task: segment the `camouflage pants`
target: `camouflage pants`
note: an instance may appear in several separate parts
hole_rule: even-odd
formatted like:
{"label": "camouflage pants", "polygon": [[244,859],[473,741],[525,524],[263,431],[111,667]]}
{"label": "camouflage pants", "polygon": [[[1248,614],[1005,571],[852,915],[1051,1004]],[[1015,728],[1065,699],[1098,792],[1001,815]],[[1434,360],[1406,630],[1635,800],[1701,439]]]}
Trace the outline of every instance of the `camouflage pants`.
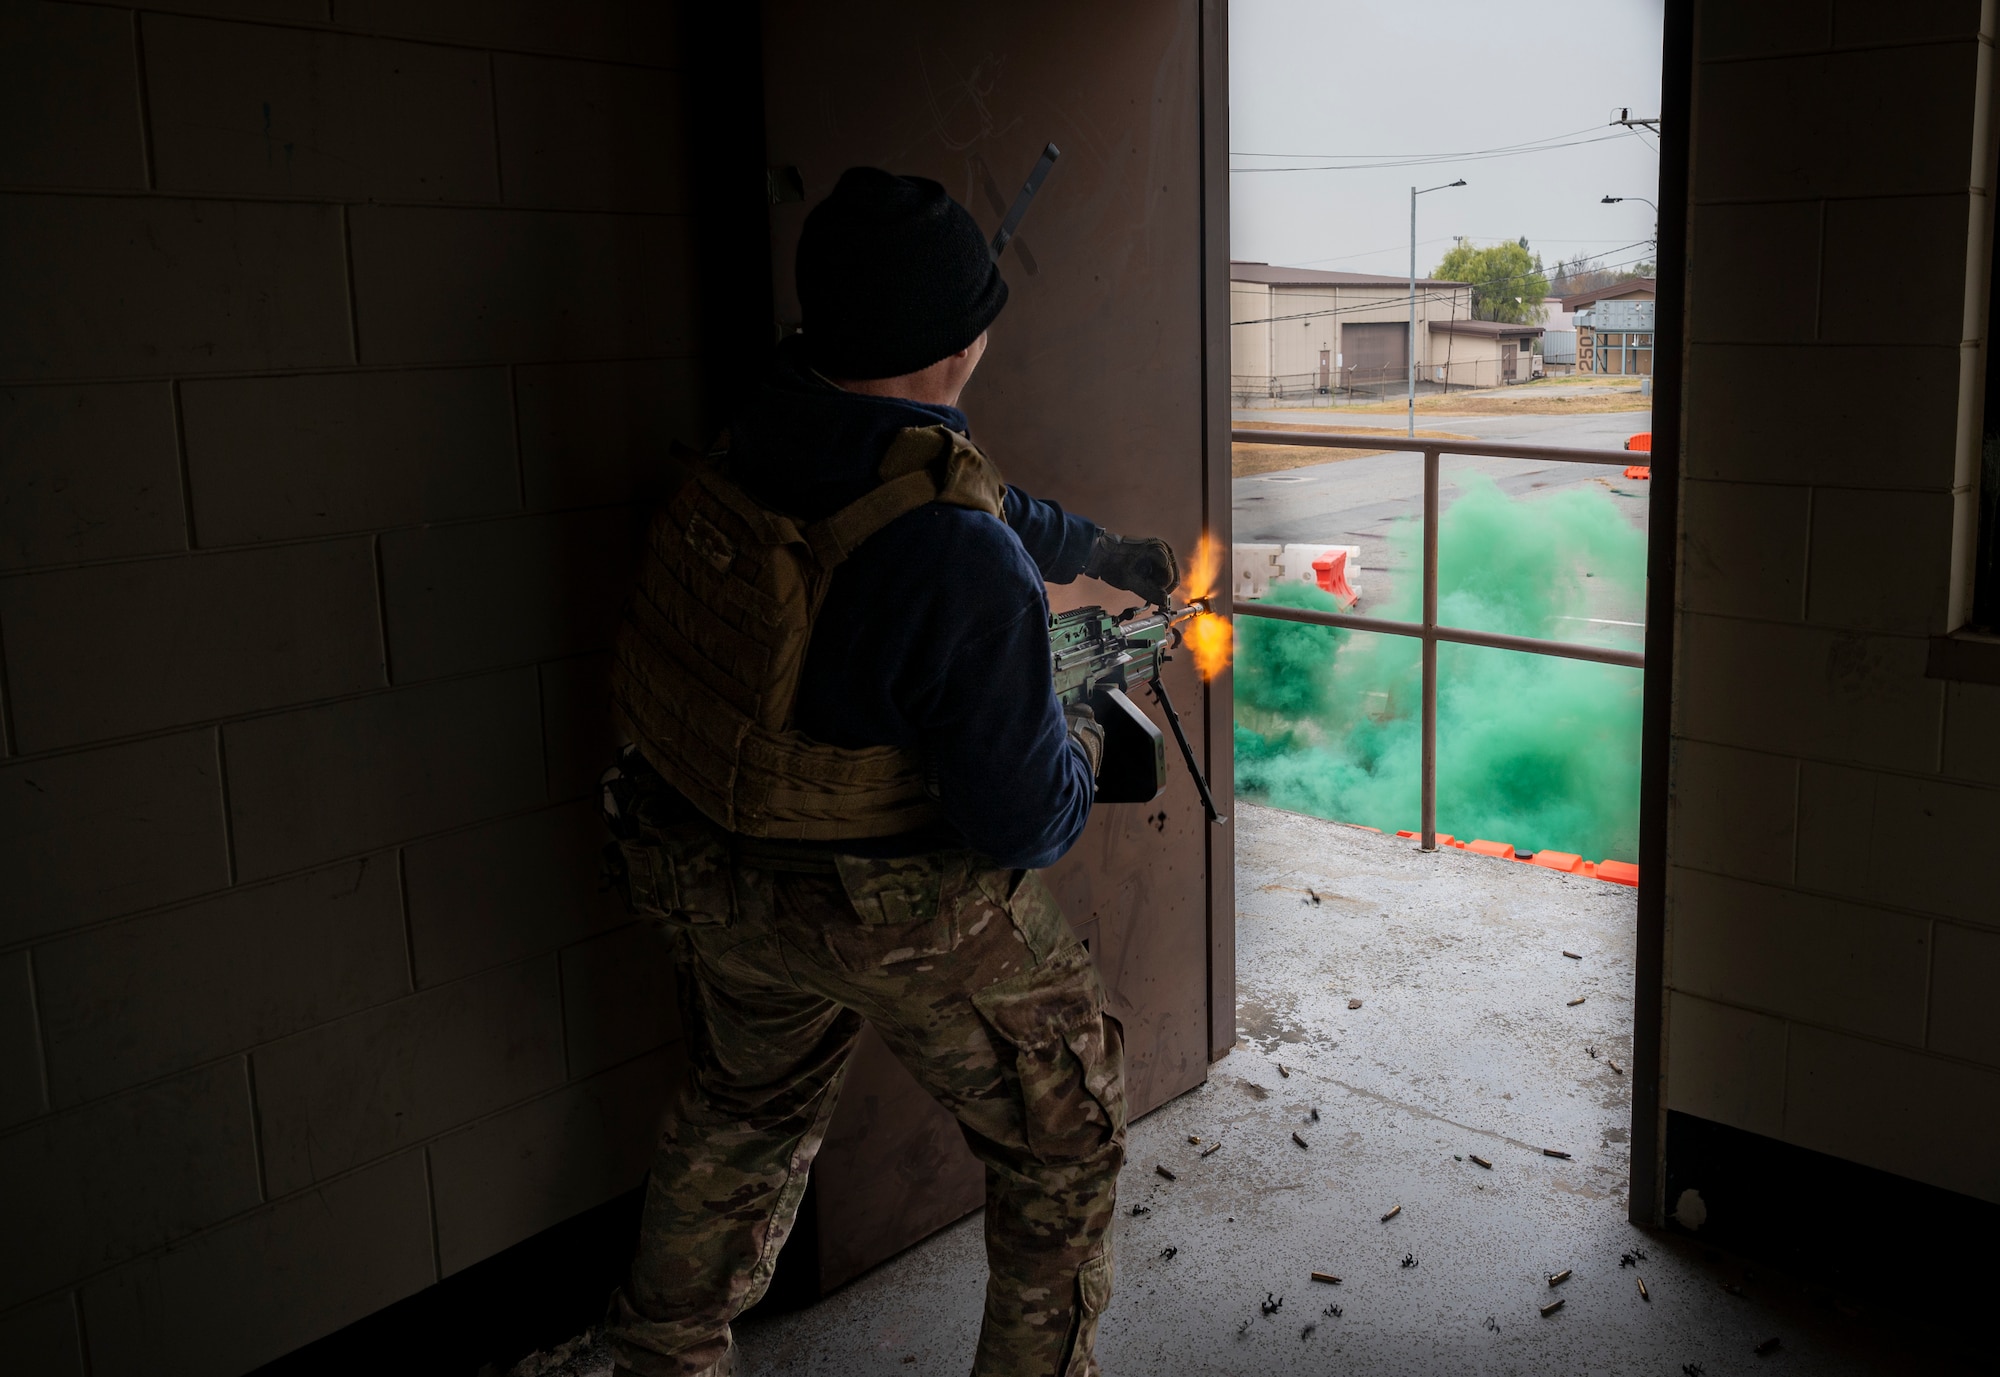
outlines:
{"label": "camouflage pants", "polygon": [[716,1370],[730,1344],[729,1321],[762,1296],[791,1227],[864,1018],[932,1096],[953,1114],[988,1175],[985,1225],[989,1278],[974,1377],[1095,1377],[1094,1334],[1113,1282],[1108,1237],[1125,1140],[1121,1026],[1105,1010],[1099,976],[1046,889],[1032,873],[986,869],[964,854],[883,861],[842,858],[819,874],[734,865],[727,913],[678,913],[673,924],[691,1073],[651,1168],[639,1247],[627,1285],[613,1297],[610,1332],[617,1363],[642,1377],[693,1377]]}

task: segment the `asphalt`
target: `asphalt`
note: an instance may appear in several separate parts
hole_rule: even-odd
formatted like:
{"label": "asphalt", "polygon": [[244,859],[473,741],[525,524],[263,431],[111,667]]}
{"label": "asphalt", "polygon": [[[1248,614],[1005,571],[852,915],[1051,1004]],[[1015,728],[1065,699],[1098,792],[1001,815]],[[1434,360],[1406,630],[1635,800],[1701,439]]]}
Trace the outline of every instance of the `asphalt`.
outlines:
{"label": "asphalt", "polygon": [[[1196,1089],[1133,1124],[1115,1235],[1118,1280],[1097,1347],[1106,1374],[1653,1374],[1711,1377],[1742,1373],[1876,1374],[1954,1371],[1866,1310],[1740,1266],[1684,1234],[1643,1232],[1625,1219],[1634,891],[1462,852],[1422,855],[1406,840],[1242,803],[1237,814],[1239,1044]],[[762,1377],[879,1377],[967,1372],[976,1341],[984,1273],[979,1216],[971,1216],[802,1311],[755,1317],[738,1327],[747,1373]],[[604,1373],[600,1349],[583,1350],[564,1372]],[[1311,1280],[1314,1269],[1341,1277],[1338,1286]]]}

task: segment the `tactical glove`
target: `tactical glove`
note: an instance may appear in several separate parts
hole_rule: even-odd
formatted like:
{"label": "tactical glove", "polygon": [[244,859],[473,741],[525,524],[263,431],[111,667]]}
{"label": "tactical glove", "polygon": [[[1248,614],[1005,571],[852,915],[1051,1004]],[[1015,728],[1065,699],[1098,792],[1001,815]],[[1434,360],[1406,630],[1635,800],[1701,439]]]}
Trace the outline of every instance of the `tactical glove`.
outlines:
{"label": "tactical glove", "polygon": [[1126,538],[1101,530],[1092,545],[1083,570],[1084,574],[1138,595],[1150,603],[1163,606],[1169,602],[1172,589],[1179,581],[1178,563],[1173,550],[1164,540],[1155,537]]}
{"label": "tactical glove", "polygon": [[1067,735],[1082,748],[1088,762],[1093,780],[1097,777],[1101,767],[1104,748],[1104,734],[1102,726],[1097,722],[1093,709],[1084,703],[1064,707]]}

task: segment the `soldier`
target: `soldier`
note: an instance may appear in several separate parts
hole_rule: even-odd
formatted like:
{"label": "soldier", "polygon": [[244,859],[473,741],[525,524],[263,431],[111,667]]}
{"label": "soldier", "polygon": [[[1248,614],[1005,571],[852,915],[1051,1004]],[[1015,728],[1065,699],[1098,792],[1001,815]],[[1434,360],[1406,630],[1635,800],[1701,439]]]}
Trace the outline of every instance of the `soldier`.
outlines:
{"label": "soldier", "polygon": [[856,167],[807,218],[796,257],[803,331],[780,346],[759,397],[657,516],[615,660],[613,693],[632,744],[606,779],[606,807],[634,909],[658,917],[674,944],[690,1072],[651,1167],[638,1254],[608,1320],[618,1372],[654,1377],[726,1374],[736,1365],[729,1321],[763,1294],[792,1223],[864,1019],[946,1110],[986,1166],[989,1281],[974,1373],[987,1377],[1084,1377],[1113,1276],[1107,1236],[1126,1136],[1121,1034],[1092,963],[1036,874],[1076,842],[1091,808],[1103,736],[1085,708],[1065,714],[1053,693],[1045,586],[1086,574],[1163,603],[1179,575],[1165,541],[1121,538],[1002,482],[957,405],[1008,292],[974,219],[935,182]]}

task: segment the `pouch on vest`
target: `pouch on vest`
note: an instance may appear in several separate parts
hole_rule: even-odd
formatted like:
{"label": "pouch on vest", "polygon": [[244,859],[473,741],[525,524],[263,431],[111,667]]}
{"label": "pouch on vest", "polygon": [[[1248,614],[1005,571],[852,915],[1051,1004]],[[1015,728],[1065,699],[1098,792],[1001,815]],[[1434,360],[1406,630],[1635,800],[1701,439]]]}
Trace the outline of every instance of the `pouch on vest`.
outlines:
{"label": "pouch on vest", "polygon": [[823,521],[805,525],[759,506],[711,465],[696,472],[655,517],[646,540],[637,586],[615,644],[612,693],[620,720],[654,768],[711,821],[732,832],[755,838],[824,841],[893,835],[920,827],[937,817],[918,759],[898,747],[843,749],[810,739],[792,726],[797,686],[814,624],[833,572],[855,548],[894,519],[933,501],[1001,515],[1004,486],[997,470],[967,438],[941,425],[900,431],[880,466],[881,485]]}

